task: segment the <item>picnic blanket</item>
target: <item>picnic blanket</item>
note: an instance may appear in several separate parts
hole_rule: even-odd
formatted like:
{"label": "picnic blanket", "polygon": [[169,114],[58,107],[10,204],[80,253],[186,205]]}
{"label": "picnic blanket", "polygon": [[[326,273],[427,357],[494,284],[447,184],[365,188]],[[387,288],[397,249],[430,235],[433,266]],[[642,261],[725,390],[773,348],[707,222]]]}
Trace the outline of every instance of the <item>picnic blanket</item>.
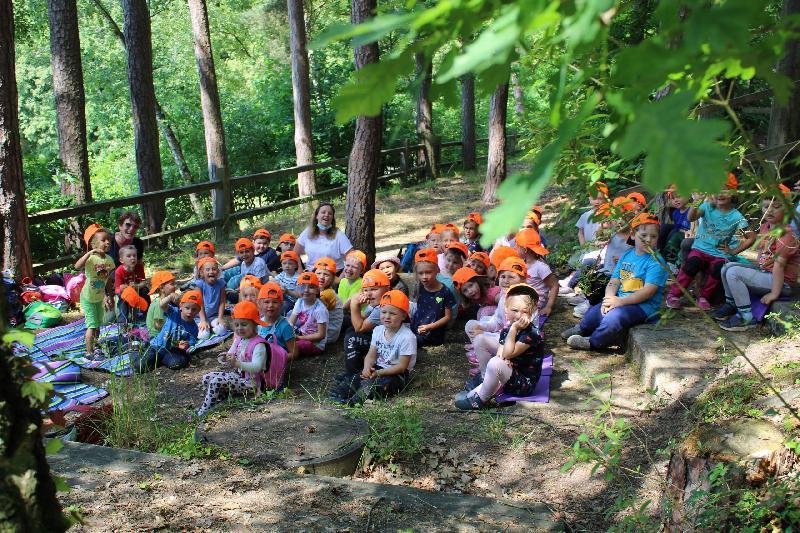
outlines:
{"label": "picnic blanket", "polygon": [[52,398],[47,410],[51,411],[55,410],[68,411],[80,405],[89,405],[99,400],[108,396],[108,392],[104,389],[85,384],[76,383],[74,384],[58,384],[54,385],[54,389],[55,393]]}
{"label": "picnic blanket", "polygon": [[523,401],[528,402],[545,403],[549,403],[550,383],[553,371],[553,354],[546,356],[543,361],[542,372],[533,394],[527,397],[519,397],[506,394],[501,392],[496,398],[497,403]]}

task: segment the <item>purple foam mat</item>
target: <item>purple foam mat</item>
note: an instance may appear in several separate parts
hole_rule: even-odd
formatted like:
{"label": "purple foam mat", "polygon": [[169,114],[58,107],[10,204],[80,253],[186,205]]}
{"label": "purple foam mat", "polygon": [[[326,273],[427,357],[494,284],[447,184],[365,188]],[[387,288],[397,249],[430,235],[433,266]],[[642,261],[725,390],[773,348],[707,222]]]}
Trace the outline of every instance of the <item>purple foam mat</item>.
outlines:
{"label": "purple foam mat", "polygon": [[[750,293],[751,303],[751,309],[753,316],[754,322],[761,322],[768,312],[769,312],[770,306],[763,304],[760,300],[762,296]],[[781,297],[776,301],[788,301],[790,298]]]}
{"label": "purple foam mat", "polygon": [[553,356],[549,355],[544,358],[542,369],[542,373],[538,381],[534,392],[531,396],[523,397],[519,397],[506,394],[502,392],[496,396],[497,403],[522,401],[540,403],[548,403],[550,392],[550,381],[553,371]]}

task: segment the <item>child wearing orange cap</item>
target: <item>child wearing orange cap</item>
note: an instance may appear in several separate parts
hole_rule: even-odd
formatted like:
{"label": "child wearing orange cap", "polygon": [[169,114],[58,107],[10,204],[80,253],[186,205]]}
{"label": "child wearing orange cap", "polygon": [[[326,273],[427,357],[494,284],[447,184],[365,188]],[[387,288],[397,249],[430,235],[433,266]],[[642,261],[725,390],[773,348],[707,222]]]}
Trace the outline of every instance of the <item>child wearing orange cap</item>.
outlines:
{"label": "child wearing orange cap", "polygon": [[374,328],[371,335],[370,346],[359,375],[350,384],[350,388],[338,401],[351,405],[362,403],[367,399],[384,398],[401,392],[407,384],[417,359],[417,339],[405,323],[410,311],[410,303],[405,294],[397,290],[391,290],[382,295],[380,302],[380,325]]}
{"label": "child wearing orange cap", "polygon": [[489,274],[488,270],[491,264],[490,256],[484,252],[473,252],[468,258],[465,266],[471,268],[480,275],[485,276]]}
{"label": "child wearing orange cap", "polygon": [[263,228],[260,228],[254,232],[252,240],[253,240],[256,257],[263,259],[267,266],[267,270],[274,275],[280,270],[280,258],[278,252],[270,246],[271,240],[271,235],[269,231]]}
{"label": "child wearing orange cap", "polygon": [[165,323],[156,337],[152,339],[147,350],[135,357],[131,364],[134,371],[143,372],[153,369],[161,364],[175,371],[188,365],[190,358],[189,348],[196,344],[199,337],[199,330],[195,320],[203,306],[203,300],[202,293],[198,290],[192,290],[183,294],[179,301],[179,308],[172,304],[173,298],[166,298],[158,302],[165,315]]}
{"label": "child wearing orange cap", "polygon": [[281,271],[276,277],[276,281],[282,289],[285,300],[283,304],[283,314],[287,316],[290,314],[299,296],[297,289],[297,281],[300,275],[299,271],[300,259],[297,253],[292,250],[288,250],[281,253]]}
{"label": "child wearing orange cap", "polygon": [[267,384],[267,372],[270,367],[271,354],[265,339],[257,335],[257,326],[262,324],[256,304],[249,301],[237,303],[232,312],[234,340],[224,359],[232,370],[206,373],[201,380],[206,390],[204,400],[197,412],[197,416],[203,416],[216,404],[233,395],[244,395],[250,392],[258,394],[263,386]]}
{"label": "child wearing orange cap", "polygon": [[688,218],[688,213],[690,208],[688,198],[682,196],[675,191],[671,190],[667,193],[671,206],[669,210],[670,222],[661,225],[658,245],[658,249],[669,265],[673,266],[679,264],[679,256],[681,248],[681,243],[691,230],[691,222]]}
{"label": "child wearing orange cap", "polygon": [[328,310],[329,314],[329,319],[326,337],[326,346],[337,341],[341,333],[344,318],[343,303],[338,296],[332,287],[334,281],[336,277],[336,263],[332,258],[326,257],[322,257],[315,262],[314,271],[318,278],[320,283],[320,299]]}
{"label": "child wearing orange cap", "polygon": [[[351,250],[345,258],[344,267],[342,271],[342,276],[339,281],[337,293],[346,311],[350,308],[350,299],[361,290],[362,284],[362,274],[366,271],[367,261],[366,255],[361,250]],[[347,329],[349,321],[345,312],[344,324]]]}
{"label": "child wearing orange cap", "polygon": [[460,314],[471,318],[491,315],[494,311],[500,291],[499,287],[489,287],[489,282],[485,275],[481,275],[469,267],[462,267],[455,272],[452,279],[454,286],[459,293],[460,299]]}
{"label": "child wearing orange cap", "polygon": [[721,271],[724,264],[735,259],[737,255],[751,246],[755,240],[755,232],[747,231],[748,225],[747,219],[735,208],[736,200],[734,194],[739,182],[734,175],[730,174],[724,190],[718,194],[707,197],[699,207],[691,207],[687,216],[690,222],[699,221],[692,248],[677,274],[677,283],[673,285],[666,299],[667,306],[673,309],[680,309],[682,305],[681,298],[682,294],[681,287],[688,288],[695,276],[701,271],[706,273],[706,279],[697,298],[697,306],[704,310],[710,310],[712,301],[721,289]]}
{"label": "child wearing orange cap", "polygon": [[141,313],[137,313],[127,301],[120,296],[127,287],[131,287],[135,290],[137,294],[146,294],[145,279],[143,275],[143,269],[138,269],[138,252],[135,246],[131,245],[126,245],[119,248],[118,253],[120,264],[114,271],[114,281],[115,293],[117,297],[117,318],[118,322],[125,324],[141,323],[145,317]]}
{"label": "child wearing orange cap", "polygon": [[528,229],[532,229],[538,232],[540,236],[542,244],[545,248],[547,246],[546,241],[540,230],[542,215],[542,208],[538,206],[534,206],[526,215],[521,226],[520,230]]}
{"label": "child wearing orange cap", "polygon": [[467,246],[470,254],[477,252],[485,252],[485,250],[480,243],[481,234],[479,229],[483,221],[481,213],[477,212],[471,212],[467,217],[463,224],[463,241]]}
{"label": "child wearing orange cap", "polygon": [[409,297],[409,288],[402,279],[399,274],[401,270],[401,262],[399,258],[395,256],[388,257],[376,259],[371,268],[374,269],[378,269],[385,273],[390,280],[391,289],[395,290],[399,290]]}
{"label": "child wearing orange cap", "polygon": [[[245,236],[236,241],[235,248],[238,260],[238,265],[239,269],[238,273],[228,278],[226,275],[227,289],[232,290],[238,290],[242,278],[247,275],[251,275],[257,278],[263,283],[269,280],[269,273],[265,262],[262,258],[255,256],[255,247],[253,241]],[[221,269],[225,270],[225,266]],[[235,268],[230,269],[235,271]]]}
{"label": "child wearing orange cap", "polygon": [[201,292],[203,305],[199,312],[199,330],[198,339],[203,340],[210,338],[212,333],[219,336],[225,335],[228,331],[223,318],[224,314],[224,307],[226,302],[225,293],[226,288],[225,281],[221,278],[218,261],[210,256],[199,260],[197,266],[202,278],[195,281],[195,285]]}
{"label": "child wearing orange cap", "polygon": [[438,346],[444,342],[445,329],[453,316],[453,310],[458,304],[452,292],[440,281],[437,255],[434,249],[422,249],[415,254],[415,272],[417,279],[417,286],[416,311],[412,314],[411,329],[417,336],[418,346]]}
{"label": "child wearing orange cap", "polygon": [[327,308],[319,299],[319,280],[314,272],[302,272],[297,281],[297,288],[300,295],[288,320],[297,333],[296,342],[298,356],[309,356],[321,354],[325,347],[326,338],[329,315]]}
{"label": "child wearing orange cap", "polygon": [[270,373],[275,375],[272,382],[277,388],[282,382],[282,373],[287,361],[296,358],[296,335],[293,327],[281,313],[284,297],[283,293],[279,285],[274,282],[268,282],[262,286],[259,292],[258,305],[261,316],[264,322],[258,329],[258,334],[271,344],[272,362]]}
{"label": "child wearing orange cap", "polygon": [[80,294],[81,309],[85,317],[86,330],[85,339],[87,358],[94,359],[106,358],[104,354],[94,345],[104,321],[104,307],[109,311],[113,309],[113,285],[111,274],[114,270],[115,264],[109,253],[112,237],[109,231],[103,228],[98,224],[92,224],[84,231],[84,240],[88,251],[76,261],[74,268],[85,272],[86,280]]}
{"label": "child wearing orange cap", "polygon": [[517,251],[521,259],[525,261],[527,268],[526,282],[535,289],[539,296],[538,302],[540,314],[543,318],[549,317],[553,310],[558,293],[558,280],[549,267],[542,258],[550,252],[542,245],[540,237],[537,231],[533,229],[524,229],[518,233],[516,239]]}
{"label": "child wearing orange cap", "polygon": [[252,275],[248,274],[243,277],[240,282],[239,287],[238,301],[249,301],[256,303],[258,299],[258,295],[262,285],[261,280]]}
{"label": "child wearing orange cap", "polygon": [[278,255],[286,251],[293,251],[296,245],[297,241],[296,237],[290,233],[285,233],[280,235],[277,249]]}
{"label": "child wearing orange cap", "polygon": [[[449,223],[441,226],[441,232],[439,238],[439,246],[437,259],[439,268],[442,273],[447,273],[446,258],[448,247],[452,244],[458,242],[460,232],[458,228],[455,224]],[[469,255],[467,251],[465,255]]]}
{"label": "child wearing orange cap", "polygon": [[445,260],[444,265],[443,275],[450,277],[460,268],[462,268],[469,254],[469,251],[465,243],[458,242],[452,242],[447,245],[444,256]]}
{"label": "child wearing orange cap", "polygon": [[661,265],[662,259],[653,255],[653,248],[657,242],[659,231],[659,221],[655,216],[648,213],[640,213],[631,224],[634,231],[635,247],[627,252],[620,258],[607,286],[603,301],[591,307],[578,325],[563,331],[561,335],[572,349],[589,350],[601,350],[621,342],[628,329],[636,325],[657,319],[664,287],[669,273]]}
{"label": "child wearing orange cap", "polygon": [[151,297],[151,304],[148,309],[146,319],[146,325],[150,338],[157,336],[164,324],[165,318],[164,311],[161,304],[166,301],[166,305],[177,305],[179,301],[180,296],[177,292],[176,279],[172,273],[167,271],[158,271],[153,274],[151,281],[151,287],[149,293]]}
{"label": "child wearing orange cap", "polygon": [[[206,240],[198,242],[195,248],[194,254],[195,264],[195,272],[194,279],[200,279],[201,275],[196,266],[199,261],[205,257],[215,257],[215,251],[216,253],[215,245],[211,242]],[[191,283],[180,287],[184,291]]]}

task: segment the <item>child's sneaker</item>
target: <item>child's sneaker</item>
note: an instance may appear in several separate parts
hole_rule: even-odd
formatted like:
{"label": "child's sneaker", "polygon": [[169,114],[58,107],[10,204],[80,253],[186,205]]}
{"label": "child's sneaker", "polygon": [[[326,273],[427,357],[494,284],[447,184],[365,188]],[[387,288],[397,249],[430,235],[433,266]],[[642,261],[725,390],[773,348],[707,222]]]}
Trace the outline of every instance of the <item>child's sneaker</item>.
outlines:
{"label": "child's sneaker", "polygon": [[732,304],[725,302],[723,305],[711,314],[711,317],[716,320],[721,321],[733,315],[737,312],[737,308]]}
{"label": "child's sneaker", "polygon": [[100,347],[95,347],[92,353],[86,353],[86,358],[92,361],[98,361],[102,360],[107,359],[107,357]]}
{"label": "child's sneaker", "polygon": [[474,352],[468,352],[467,355],[468,360],[471,365],[475,365],[479,364],[477,357]]}
{"label": "child's sneaker", "polygon": [[466,381],[464,388],[465,391],[472,391],[482,383],[483,379],[480,373],[477,374]]}
{"label": "child's sneaker", "polygon": [[489,402],[485,402],[476,394],[468,394],[466,397],[457,399],[455,402],[455,407],[461,410],[479,410],[485,408]]}
{"label": "child's sneaker", "polygon": [[581,304],[587,301],[586,297],[582,295],[578,295],[570,297],[566,299],[568,304],[574,306],[576,306]]}
{"label": "child's sneaker", "polygon": [[561,334],[562,339],[566,340],[570,338],[571,336],[576,335],[580,335],[581,331],[580,327],[578,324],[567,329],[562,331]]}
{"label": "child's sneaker", "polygon": [[577,334],[571,336],[567,339],[567,343],[570,348],[581,350],[591,350],[590,337],[585,337]]}
{"label": "child's sneaker", "polygon": [[682,309],[682,303],[679,297],[671,295],[668,295],[666,299],[666,306],[671,309]]}
{"label": "child's sneaker", "polygon": [[697,300],[697,306],[701,309],[705,311],[707,311],[711,309],[711,305],[709,301],[705,298],[700,296]]}
{"label": "child's sneaker", "polygon": [[589,309],[591,307],[589,301],[584,301],[583,303],[579,304],[574,308],[573,312],[573,316],[577,318],[583,318],[583,317]]}
{"label": "child's sneaker", "polygon": [[567,297],[576,295],[573,289],[568,287],[560,286],[559,289],[558,295]]}
{"label": "child's sneaker", "polygon": [[756,327],[757,325],[752,318],[745,320],[740,314],[736,314],[723,321],[720,325],[721,328],[727,331],[745,331]]}

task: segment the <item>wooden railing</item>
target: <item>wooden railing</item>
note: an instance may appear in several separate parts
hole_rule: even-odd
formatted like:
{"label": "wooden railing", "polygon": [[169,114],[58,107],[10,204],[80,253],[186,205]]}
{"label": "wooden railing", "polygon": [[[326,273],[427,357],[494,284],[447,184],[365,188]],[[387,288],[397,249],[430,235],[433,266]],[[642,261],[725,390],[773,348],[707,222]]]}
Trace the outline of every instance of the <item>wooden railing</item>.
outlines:
{"label": "wooden railing", "polygon": [[[153,200],[162,200],[223,189],[222,181],[215,181],[188,185],[119,198],[48,210],[30,214],[28,218],[30,226],[46,223],[74,219],[78,217],[99,213],[106,213],[115,208],[134,206]],[[251,218],[320,199],[333,197],[345,193],[347,189],[346,185],[324,190],[312,195],[297,197],[272,203],[265,206],[230,212],[225,218],[214,218],[206,221],[142,236],[143,242],[148,243],[184,236],[211,229],[226,227],[232,222],[242,219]],[[402,146],[380,150],[384,160],[384,166],[389,172],[377,178],[379,183],[396,178],[407,178],[425,169],[424,165],[416,165],[416,153],[424,145],[405,142]],[[339,167],[347,165],[349,158],[338,158],[308,165],[291,167],[230,178],[231,189],[242,186],[296,175],[305,171]],[[33,268],[35,273],[41,273],[65,266],[75,261],[78,255],[71,255],[34,263]],[[461,147],[461,141],[439,142],[438,149]],[[458,166],[463,161],[459,159],[440,163],[439,168]],[[515,151],[516,134],[510,133],[508,137],[510,152]],[[392,165],[386,164],[387,156],[399,156],[399,162]],[[476,141],[478,145],[487,143],[489,139],[483,138]]]}

